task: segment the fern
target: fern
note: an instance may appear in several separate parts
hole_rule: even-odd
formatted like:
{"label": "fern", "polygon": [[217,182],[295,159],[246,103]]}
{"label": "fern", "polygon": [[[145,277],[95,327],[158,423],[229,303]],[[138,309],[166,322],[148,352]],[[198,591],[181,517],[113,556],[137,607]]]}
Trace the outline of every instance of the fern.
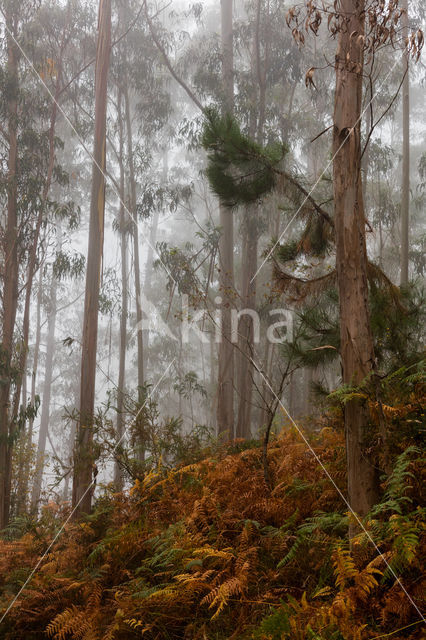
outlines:
{"label": "fern", "polygon": [[403,510],[403,506],[407,503],[411,503],[411,499],[404,494],[411,486],[407,484],[407,480],[414,477],[412,473],[408,469],[412,462],[411,458],[414,454],[418,455],[421,453],[419,449],[411,445],[397,458],[394,469],[386,483],[387,488],[381,502],[372,509],[370,513],[371,517],[375,518],[386,513],[391,512],[402,514]]}
{"label": "fern", "polygon": [[74,604],[63,612],[57,615],[51,623],[47,626],[46,631],[47,635],[55,640],[66,640],[69,635],[84,632],[86,625],[84,624],[85,620],[85,614],[82,610],[81,612]]}
{"label": "fern", "polygon": [[[299,527],[297,532],[296,539],[291,548],[286,555],[278,564],[278,568],[281,568],[293,561],[304,546],[314,543],[326,544],[329,542],[331,534],[339,533],[344,536],[348,525],[348,517],[338,513],[331,513],[317,512],[315,516],[306,519]],[[327,534],[325,536],[320,534]]]}

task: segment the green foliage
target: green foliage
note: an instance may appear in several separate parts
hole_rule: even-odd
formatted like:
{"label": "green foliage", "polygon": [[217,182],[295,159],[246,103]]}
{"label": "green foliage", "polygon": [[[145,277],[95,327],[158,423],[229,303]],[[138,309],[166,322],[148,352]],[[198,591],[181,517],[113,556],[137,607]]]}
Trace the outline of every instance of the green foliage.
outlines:
{"label": "green foliage", "polygon": [[225,206],[232,208],[238,205],[256,202],[274,188],[276,181],[275,167],[277,167],[287,152],[284,146],[277,144],[273,144],[263,148],[244,135],[235,119],[231,115],[221,116],[214,110],[210,110],[205,120],[202,143],[208,154],[208,166],[206,172],[211,188]]}
{"label": "green foliage", "polygon": [[[401,363],[410,366],[422,361],[424,348],[423,343],[423,330],[425,322],[426,306],[423,290],[413,284],[402,290],[397,290],[389,285],[381,287],[376,280],[370,279],[370,312],[375,352],[378,368],[383,378],[382,385],[387,385],[386,393],[399,380],[405,379],[405,386],[409,381],[409,376],[402,375]],[[283,343],[282,352],[284,357],[293,361],[297,366],[313,368],[331,363],[338,359],[340,350],[340,334],[338,320],[338,297],[337,292],[333,287],[317,295],[297,313],[293,342]],[[347,401],[349,387],[341,387],[333,398]],[[366,391],[362,389],[351,389],[354,393]]]}
{"label": "green foliage", "polygon": [[183,378],[180,382],[175,383],[173,388],[177,391],[178,394],[187,399],[191,399],[194,394],[200,394],[203,398],[207,397],[207,392],[203,385],[198,381],[198,375],[192,371],[185,374]]}
{"label": "green foliage", "polygon": [[373,517],[380,514],[384,515],[388,511],[397,513],[402,515],[404,507],[407,503],[413,502],[406,494],[411,487],[407,484],[410,478],[414,477],[412,472],[409,469],[413,456],[421,454],[421,450],[416,447],[410,446],[398,456],[393,470],[386,482],[386,489],[382,501],[374,507],[371,513]]}
{"label": "green foliage", "polygon": [[278,564],[278,568],[283,567],[296,559],[303,550],[311,547],[315,544],[319,544],[324,548],[330,550],[330,543],[334,544],[336,536],[343,538],[346,533],[348,525],[348,517],[339,513],[328,513],[318,512],[312,517],[306,519],[299,527],[296,534],[295,540],[289,551]]}
{"label": "green foliage", "polygon": [[86,259],[81,253],[70,254],[64,251],[58,251],[53,264],[53,273],[56,279],[61,280],[68,278],[80,278],[84,275]]}
{"label": "green foliage", "polygon": [[287,638],[291,631],[288,608],[284,606],[282,606],[269,615],[264,618],[260,624],[259,628],[254,632],[253,636],[254,640],[282,640],[282,638]]}
{"label": "green foliage", "polygon": [[293,333],[294,337],[293,342],[287,342],[283,344],[282,351],[284,357],[289,359],[297,365],[312,368],[334,362],[339,357],[340,338],[337,320],[337,313],[338,297],[335,289],[330,289],[316,299],[314,304],[309,304],[302,310],[297,312],[296,319],[297,326]]}
{"label": "green foliage", "polygon": [[370,309],[371,325],[374,338],[375,353],[381,369],[387,372],[397,369],[403,364],[407,366],[420,360],[423,356],[424,347],[423,342],[423,336],[426,317],[426,300],[424,290],[419,286],[412,284],[396,292],[380,283],[370,280]]}

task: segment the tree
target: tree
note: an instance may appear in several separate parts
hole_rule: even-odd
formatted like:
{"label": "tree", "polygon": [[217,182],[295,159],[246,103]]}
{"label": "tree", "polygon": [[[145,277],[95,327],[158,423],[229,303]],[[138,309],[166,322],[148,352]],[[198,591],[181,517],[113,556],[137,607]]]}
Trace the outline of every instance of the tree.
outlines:
{"label": "tree", "polygon": [[[38,443],[36,465],[36,472],[31,497],[31,511],[36,512],[41,493],[46,443],[49,427],[50,411],[55,345],[55,335],[57,312],[57,279],[53,268],[49,294],[47,316],[48,322],[45,369],[44,376],[42,406],[41,418]],[[61,251],[61,230],[58,225],[57,250]]]}
{"label": "tree", "polygon": [[[263,143],[266,107],[266,96],[268,65],[270,61],[269,50],[268,33],[264,42],[262,36],[262,0],[257,0],[253,39],[253,53],[251,58],[252,92],[251,100],[252,106],[249,113],[249,135],[261,144]],[[239,325],[239,348],[237,356],[237,377],[238,413],[236,427],[236,438],[249,438],[251,431],[251,420],[253,397],[253,382],[254,368],[252,362],[254,354],[254,339],[253,320],[248,314],[244,314],[241,318]],[[258,238],[260,234],[262,212],[262,208],[255,204],[244,208],[241,225],[242,240],[241,273],[241,308],[256,311],[256,280],[258,249]],[[261,54],[262,44],[264,51],[263,60]],[[265,11],[270,11],[268,5]]]}
{"label": "tree", "polygon": [[95,394],[97,336],[98,322],[99,296],[104,226],[105,198],[106,139],[107,86],[111,44],[111,0],[99,0],[99,14],[95,80],[95,129],[89,235],[82,346],[80,410],[74,465],[73,500],[74,513],[77,517],[83,513],[89,513],[91,509],[91,497],[93,454],[92,448],[93,440],[93,425]]}
{"label": "tree", "polygon": [[17,34],[17,17],[12,14],[13,7],[8,4],[5,9],[6,15],[7,39],[7,70],[9,90],[7,103],[9,151],[8,156],[7,185],[8,183],[6,230],[4,236],[4,273],[2,335],[1,354],[1,371],[3,379],[0,389],[0,530],[7,525],[9,516],[10,494],[9,478],[11,461],[11,449],[9,429],[9,398],[12,376],[12,363],[13,341],[18,299],[18,277],[19,273],[18,256],[18,207],[17,198],[18,194],[17,175],[18,147],[18,48],[15,41]]}
{"label": "tree", "polygon": [[[402,173],[401,215],[401,247],[400,282],[401,286],[407,286],[409,273],[408,265],[409,249],[409,211],[410,189],[410,121],[409,76],[409,52],[405,49],[403,55],[403,62],[405,69],[402,90],[402,105],[403,111],[402,115],[403,125]],[[402,0],[402,6],[404,11],[402,19],[404,38],[408,39],[408,0]]]}
{"label": "tree", "polygon": [[[375,373],[375,360],[368,302],[368,272],[370,268],[367,257],[361,171],[362,146],[361,129],[364,58],[365,51],[375,51],[386,42],[394,42],[397,22],[402,14],[392,6],[385,15],[379,5],[370,8],[369,19],[370,39],[364,39],[365,19],[364,3],[353,0],[341,0],[331,15],[328,27],[338,39],[335,68],[335,91],[333,125],[333,186],[334,220],[289,173],[281,169],[271,149],[263,149],[242,135],[232,119],[219,119],[214,116],[205,125],[204,143],[209,152],[209,177],[214,190],[230,205],[245,202],[255,201],[274,187],[298,190],[305,194],[300,210],[305,216],[309,214],[308,223],[300,242],[281,248],[293,258],[299,253],[323,254],[333,234],[336,251],[336,270],[311,281],[284,273],[279,276],[286,284],[291,283],[300,298],[302,291],[325,286],[336,279],[339,293],[340,350],[344,384],[356,386]],[[362,517],[366,514],[377,499],[379,488],[377,467],[373,455],[373,431],[367,404],[354,397],[345,404],[345,427],[347,451],[349,501],[352,509]],[[288,23],[296,22],[292,35],[300,42],[304,40],[299,25],[317,34],[322,17],[316,6],[310,3],[304,20],[296,9],[289,10]],[[422,33],[409,40],[415,54],[421,49]],[[391,18],[392,25],[390,29],[384,27]],[[308,73],[307,82],[312,79],[312,68]],[[384,275],[382,281],[390,285]]]}
{"label": "tree", "polygon": [[[336,78],[333,124],[333,171],[334,215],[336,239],[336,266],[340,308],[340,349],[343,373],[343,382],[350,385],[357,385],[374,372],[375,360],[368,303],[367,258],[365,232],[365,218],[361,174],[361,118],[363,83],[365,18],[363,0],[341,0],[339,4],[339,26],[335,68]],[[352,509],[363,517],[377,501],[379,488],[378,474],[373,459],[368,453],[368,430],[370,419],[368,405],[355,399],[347,402],[345,408],[345,423],[349,501]]]}
{"label": "tree", "polygon": [[[117,103],[118,114],[119,144],[120,184],[120,192],[119,219],[118,224],[120,235],[121,263],[121,302],[120,325],[119,356],[119,370],[117,396],[117,444],[120,445],[124,432],[124,405],[127,338],[128,291],[127,254],[127,237],[128,233],[127,224],[127,215],[124,204],[125,194],[124,153],[124,126],[122,114],[122,104],[123,98],[121,89],[119,89]],[[117,491],[122,490],[123,486],[123,480],[122,471],[117,460],[115,464],[114,480]]]}
{"label": "tree", "polygon": [[[219,280],[220,294],[222,298],[222,326],[218,365],[218,390],[217,421],[218,433],[227,438],[232,438],[234,434],[234,347],[231,341],[231,311],[235,304],[234,281],[234,270],[233,253],[234,249],[233,228],[233,212],[221,202],[220,207],[220,225],[222,233],[219,243],[219,263],[220,267]],[[233,75],[233,41],[232,0],[221,0],[221,8],[222,76],[224,100],[223,109],[224,113],[232,113],[234,100]]]}

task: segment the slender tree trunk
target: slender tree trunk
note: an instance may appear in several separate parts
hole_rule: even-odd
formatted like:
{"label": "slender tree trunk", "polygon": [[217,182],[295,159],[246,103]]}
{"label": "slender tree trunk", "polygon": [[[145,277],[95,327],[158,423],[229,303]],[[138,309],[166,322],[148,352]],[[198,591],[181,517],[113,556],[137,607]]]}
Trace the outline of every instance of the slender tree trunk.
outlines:
{"label": "slender tree trunk", "polygon": [[74,466],[73,505],[75,517],[91,511],[93,456],[93,428],[95,393],[96,361],[99,297],[104,228],[105,194],[106,141],[107,86],[111,43],[111,0],[99,0],[99,20],[96,65],[95,92],[95,130],[91,201],[85,300],[82,345],[80,411]]}
{"label": "slender tree trunk", "polygon": [[[344,384],[358,384],[374,369],[374,354],[368,302],[367,261],[365,234],[365,221],[362,192],[361,167],[361,130],[360,123],[362,95],[364,13],[364,0],[339,0],[339,11],[343,14],[336,55],[336,82],[334,116],[333,149],[335,156],[333,166],[336,243],[336,262],[340,307],[341,354]],[[345,405],[345,423],[349,501],[353,510],[362,516],[367,513],[378,497],[377,473],[368,450],[372,443],[365,440],[370,417],[367,405],[353,399]]]}
{"label": "slender tree trunk", "polygon": [[296,417],[295,415],[296,411],[295,402],[295,374],[294,372],[290,374],[289,389],[289,401],[288,399],[289,407],[289,413],[291,417]]}
{"label": "slender tree trunk", "polygon": [[[119,146],[120,176],[120,195],[121,201],[120,205],[119,222],[121,249],[121,278],[122,298],[120,322],[119,374],[118,380],[117,401],[117,443],[121,443],[124,431],[124,404],[125,382],[126,349],[127,345],[127,321],[128,305],[127,282],[127,217],[124,205],[125,192],[124,159],[124,138],[122,114],[121,110],[122,106],[122,93],[119,89],[118,102]],[[114,473],[114,483],[117,491],[121,491],[123,487],[123,477],[121,465],[116,461]]]}
{"label": "slender tree trunk", "polygon": [[[68,442],[68,448],[69,454],[68,459],[70,464],[72,464],[73,458],[74,446],[76,431],[76,425],[75,421],[71,421],[71,427]],[[72,469],[70,469],[64,478],[63,500],[66,502],[69,500],[69,495],[70,491],[69,486],[72,473]]]}
{"label": "slender tree trunk", "polygon": [[[408,284],[409,269],[408,271],[409,255],[409,209],[410,187],[410,116],[409,93],[409,53],[405,48],[403,56],[403,60],[406,71],[402,89],[403,125],[402,173],[401,225],[401,260],[400,283],[402,287]],[[403,37],[408,38],[408,0],[403,0],[402,5],[404,12],[402,19],[403,29]]]}
{"label": "slender tree trunk", "polygon": [[[46,442],[49,426],[51,393],[55,347],[55,337],[57,310],[57,281],[55,276],[52,271],[52,277],[49,295],[48,323],[46,353],[46,359],[44,375],[42,406],[36,462],[36,470],[31,497],[31,511],[35,514],[40,499],[45,461]],[[57,249],[59,252],[62,244],[60,229],[58,229]]]}
{"label": "slender tree trunk", "polygon": [[[29,481],[32,457],[32,440],[34,421],[32,416],[28,422],[28,429],[25,436],[24,455],[24,463],[22,476],[22,480],[19,484],[17,510],[18,515],[22,515],[26,511],[28,490]],[[30,404],[34,408],[36,400],[36,384],[39,356],[41,333],[41,313],[42,291],[42,276],[40,271],[37,296],[36,313],[36,322],[34,351],[31,375],[31,387]]]}
{"label": "slender tree trunk", "polygon": [[[221,235],[219,243],[219,263],[220,267],[219,278],[220,292],[222,299],[222,332],[219,348],[218,371],[218,397],[217,416],[218,434],[227,439],[234,437],[234,347],[231,341],[231,311],[235,304],[234,295],[234,275],[233,252],[234,248],[233,231],[233,212],[228,208],[220,204],[220,217]],[[234,94],[233,85],[233,31],[232,0],[221,0],[222,56],[222,75],[224,95],[224,111],[229,113],[233,111]]]}
{"label": "slender tree trunk", "polygon": [[[239,350],[237,358],[238,366],[238,396],[239,400],[236,433],[237,437],[249,438],[251,434],[251,423],[254,367],[251,362],[254,352],[254,343],[253,320],[246,314],[240,321],[239,334]],[[256,281],[255,276],[257,269],[258,239],[259,231],[257,221],[262,212],[256,205],[247,207],[243,215],[243,232],[241,279],[241,303],[243,308],[256,311]],[[253,122],[250,126],[250,137],[256,135],[258,143],[263,144],[266,107],[266,87],[269,50],[268,43],[265,44],[265,51],[263,61],[261,53],[261,16],[262,0],[257,0],[252,62],[253,87],[257,81],[257,90],[254,90],[253,101],[258,107],[258,113],[253,115]]]}
{"label": "slender tree trunk", "polygon": [[[73,469],[72,468],[77,427],[77,421],[71,418],[70,423],[70,428],[68,440],[68,462],[70,466],[69,472],[65,475],[64,482],[64,486],[63,497],[64,501],[69,501],[69,487]],[[79,381],[76,381],[76,383],[74,386],[74,408],[78,407],[80,403],[79,392],[80,394],[80,388]]]}
{"label": "slender tree trunk", "polygon": [[[1,374],[3,378],[0,388],[0,531],[8,524],[9,518],[10,496],[10,485],[9,480],[10,474],[12,449],[9,438],[10,420],[9,404],[10,398],[11,370],[13,347],[13,339],[17,309],[18,293],[18,246],[17,175],[18,141],[17,129],[18,107],[18,53],[12,37],[8,34],[7,39],[8,58],[7,65],[9,98],[8,103],[8,127],[9,145],[7,181],[8,185],[6,230],[4,236],[3,324],[2,328],[1,361]],[[14,28],[12,18],[8,12],[6,19],[9,30],[13,32]]]}
{"label": "slender tree trunk", "polygon": [[[262,390],[261,395],[261,407],[259,413],[259,428],[262,429],[267,426],[269,411],[268,412],[269,403],[269,397],[271,396],[271,392],[264,378],[262,376],[261,385]],[[269,371],[269,363],[270,359],[271,343],[266,339],[265,344],[264,358],[263,360],[264,364],[263,367],[266,373]]]}
{"label": "slender tree trunk", "polygon": [[[150,232],[150,239],[145,267],[144,290],[146,299],[151,302],[152,296],[152,281],[154,258],[154,250],[157,239],[160,211],[157,207],[154,211],[152,221]],[[146,326],[143,330],[143,342],[145,350],[145,367],[149,366],[149,351],[150,333],[149,326]],[[163,185],[166,185],[168,178],[168,153],[166,148],[163,152],[163,160],[162,179]]]}
{"label": "slender tree trunk", "polygon": [[[238,438],[249,438],[251,434],[251,422],[253,387],[253,367],[250,359],[253,358],[254,342],[253,319],[248,315],[242,315],[239,324],[239,351],[237,361],[239,366],[238,377],[238,397],[239,401],[236,434]],[[256,217],[257,207],[249,207],[245,213],[243,223],[242,269],[241,304],[244,309],[256,310],[256,293],[255,280],[252,280],[257,270],[257,222]]]}
{"label": "slender tree trunk", "polygon": [[211,416],[209,424],[212,429],[215,429],[215,410],[217,403],[217,376],[215,363],[217,358],[217,346],[215,340],[215,328],[212,324],[209,336],[210,358],[210,387],[211,393],[210,416]]}
{"label": "slender tree trunk", "polygon": [[[25,423],[19,436],[19,454],[17,463],[18,465],[16,499],[16,515],[22,515],[25,511],[25,507],[26,493],[23,492],[23,488],[25,481],[24,477],[27,449],[29,427]],[[28,392],[27,385],[27,375],[26,371],[22,374],[21,395],[21,405],[25,411],[28,403],[27,392]]]}
{"label": "slender tree trunk", "polygon": [[[144,401],[145,370],[144,357],[144,347],[143,322],[142,309],[139,246],[139,237],[137,221],[137,205],[136,184],[134,164],[133,134],[130,107],[130,103],[127,80],[126,77],[124,88],[125,112],[127,136],[127,148],[129,175],[130,191],[130,207],[133,218],[132,228],[133,242],[133,258],[135,289],[136,309],[137,341],[137,373],[138,395],[138,405],[141,406]],[[137,444],[137,458],[142,464],[145,458],[145,440],[140,424],[137,429],[140,435],[140,440]]]}
{"label": "slender tree trunk", "polygon": [[[150,295],[152,292],[152,278],[154,258],[154,249],[157,239],[158,227],[160,212],[157,208],[154,212],[150,232],[150,245],[148,248],[146,264],[145,271],[145,287],[146,295],[150,300]],[[166,169],[163,173],[163,175],[167,176],[167,160],[165,160]],[[164,180],[168,179],[165,176]],[[147,340],[146,344],[149,342]]]}

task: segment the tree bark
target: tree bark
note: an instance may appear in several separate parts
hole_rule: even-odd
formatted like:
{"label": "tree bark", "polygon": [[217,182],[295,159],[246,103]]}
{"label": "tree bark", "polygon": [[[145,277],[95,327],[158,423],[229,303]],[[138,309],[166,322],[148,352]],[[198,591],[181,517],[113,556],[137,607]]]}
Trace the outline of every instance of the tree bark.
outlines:
{"label": "tree bark", "polygon": [[18,54],[16,46],[9,32],[14,32],[14,26],[12,17],[8,11],[6,15],[6,23],[9,30],[6,37],[8,54],[7,67],[9,88],[8,111],[8,127],[9,147],[7,181],[8,185],[7,206],[7,219],[3,245],[4,255],[3,316],[1,354],[1,372],[3,380],[0,386],[0,531],[8,524],[10,503],[10,476],[12,448],[10,444],[10,413],[9,408],[11,380],[11,371],[13,348],[13,340],[16,317],[18,297],[18,224],[17,195],[18,121]]}
{"label": "tree bark", "polygon": [[[400,283],[402,287],[408,284],[409,271],[408,267],[409,257],[409,209],[410,187],[410,116],[409,93],[409,52],[405,49],[403,55],[403,61],[406,72],[403,82],[402,90],[403,126],[402,170],[402,187],[401,210],[401,254]],[[408,38],[408,0],[403,0],[402,5],[404,12],[402,18],[403,34],[404,38]]]}
{"label": "tree bark", "polygon": [[[147,257],[145,267],[144,289],[146,300],[151,301],[152,299],[152,281],[154,258],[154,250],[156,243],[158,231],[158,226],[160,214],[160,210],[157,206],[154,211],[150,231],[150,239],[147,253]],[[145,367],[149,367],[149,354],[150,332],[148,324],[143,330],[143,338],[145,361]],[[163,149],[162,183],[166,186],[168,178],[168,153],[167,149]]]}
{"label": "tree bark", "polygon": [[95,391],[97,339],[99,296],[104,229],[105,193],[107,87],[111,42],[111,0],[100,0],[95,85],[95,131],[89,235],[84,314],[82,345],[80,410],[74,466],[73,501],[75,518],[91,511],[93,454],[93,430]]}
{"label": "tree bark", "polygon": [[[121,306],[120,327],[119,366],[119,370],[117,396],[117,444],[120,445],[124,431],[124,405],[127,332],[128,296],[127,289],[127,217],[124,205],[125,191],[124,160],[124,138],[122,114],[121,110],[122,106],[122,93],[119,89],[118,102],[119,146],[120,180],[120,197],[121,199],[119,217],[119,221],[121,252],[121,292],[122,302]],[[114,483],[117,491],[121,491],[124,483],[122,469],[119,463],[116,460],[114,472]]]}
{"label": "tree bark", "polygon": [[[220,204],[220,217],[221,235],[219,243],[219,263],[220,267],[219,278],[220,293],[222,298],[222,322],[221,341],[219,347],[218,370],[218,394],[217,419],[218,433],[222,438],[229,439],[234,436],[234,347],[231,341],[231,311],[235,303],[234,296],[234,275],[233,252],[234,247],[233,234],[233,212],[228,208]],[[221,10],[222,76],[225,112],[232,113],[234,100],[233,79],[233,33],[232,0],[221,0]]]}
{"label": "tree bark", "polygon": [[[27,508],[27,501],[28,489],[32,456],[32,440],[34,421],[32,416],[28,422],[28,428],[25,434],[24,451],[24,461],[22,475],[22,479],[19,483],[17,502],[17,514],[21,515],[25,513]],[[34,408],[36,399],[36,382],[39,356],[41,333],[41,312],[42,290],[42,277],[40,272],[37,296],[36,313],[36,325],[34,351],[31,375],[31,387],[30,404]]]}
{"label": "tree bark", "polygon": [[[361,122],[364,16],[364,0],[340,0],[341,26],[339,33],[335,67],[336,75],[333,140],[334,161],[333,166],[336,245],[336,263],[340,310],[341,355],[343,371],[343,383],[358,385],[374,369],[374,354],[368,302],[367,262],[364,209],[363,205],[361,171]],[[367,448],[373,443],[366,441],[370,417],[368,407],[358,400],[350,400],[345,406],[345,423],[349,503],[352,509],[363,517],[368,512],[378,497],[377,473]]]}
{"label": "tree bark", "polygon": [[[238,365],[238,397],[239,401],[236,434],[237,438],[249,438],[251,434],[251,422],[253,387],[252,379],[254,371],[250,359],[253,358],[254,341],[253,320],[249,315],[242,315],[239,324],[239,349],[237,361]],[[257,232],[256,207],[249,207],[244,216],[242,234],[243,232],[241,288],[241,304],[244,309],[256,310],[256,292],[255,281],[252,280],[257,270]]]}
{"label": "tree bark", "polygon": [[[251,424],[254,368],[251,362],[254,354],[254,340],[253,321],[248,315],[244,315],[240,321],[239,332],[239,349],[237,357],[238,367],[238,397],[239,401],[236,434],[240,438],[249,438],[251,434]],[[242,233],[243,234],[241,276],[241,304],[243,308],[256,311],[256,279],[259,229],[257,221],[262,211],[254,205],[246,208],[243,214]],[[263,61],[261,54],[261,12],[262,4],[261,0],[257,0],[252,62],[253,88],[253,104],[257,104],[258,110],[257,114],[252,111],[249,135],[256,138],[259,144],[263,143],[266,108],[266,95],[268,56],[268,43],[265,43],[265,52]]]}
{"label": "tree bark", "polygon": [[[55,335],[57,311],[57,281],[55,276],[52,271],[52,277],[49,295],[48,323],[46,353],[46,359],[44,375],[42,406],[36,462],[36,469],[31,497],[31,511],[35,514],[40,499],[45,459],[46,443],[49,425],[51,392],[53,373],[53,367],[55,348]],[[60,229],[58,229],[57,249],[59,252],[62,244]]]}
{"label": "tree bark", "polygon": [[[125,81],[124,92],[127,138],[127,148],[129,175],[130,191],[130,207],[133,218],[132,226],[133,246],[133,260],[135,287],[136,311],[137,351],[137,373],[138,395],[138,405],[140,406],[144,403],[145,367],[143,324],[141,292],[140,261],[139,252],[139,238],[137,216],[137,205],[136,184],[134,164],[134,155],[132,126],[127,78]],[[145,439],[142,433],[139,433],[140,439],[137,445],[136,456],[140,463],[143,463],[145,458]],[[141,431],[139,424],[137,432]]]}

